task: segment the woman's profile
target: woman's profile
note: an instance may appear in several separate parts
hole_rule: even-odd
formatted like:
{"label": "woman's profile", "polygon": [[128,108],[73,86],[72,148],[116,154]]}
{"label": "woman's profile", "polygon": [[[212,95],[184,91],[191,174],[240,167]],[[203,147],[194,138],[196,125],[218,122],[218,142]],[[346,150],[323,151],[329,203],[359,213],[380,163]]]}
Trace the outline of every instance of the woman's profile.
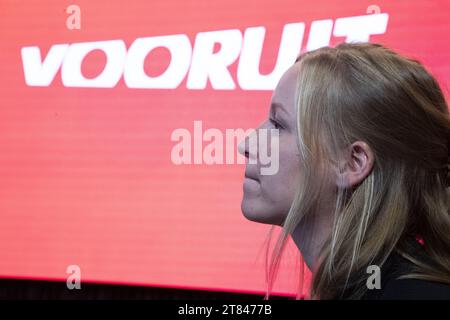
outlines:
{"label": "woman's profile", "polygon": [[[272,95],[269,116],[256,131],[263,129],[279,129],[279,169],[275,175],[262,175],[260,162],[246,164],[241,210],[248,220],[272,225],[282,227],[269,265],[268,298],[281,254],[289,237],[294,241],[313,276],[310,295],[314,299],[450,299],[450,230],[448,174],[450,139],[450,121],[447,103],[438,83],[419,61],[405,57],[379,44],[363,43],[345,43],[333,47],[325,47],[301,54],[293,65],[284,73]],[[367,285],[370,267],[381,270],[379,288],[371,288]],[[240,151],[247,157],[258,159],[258,151],[249,148],[247,139]]]}

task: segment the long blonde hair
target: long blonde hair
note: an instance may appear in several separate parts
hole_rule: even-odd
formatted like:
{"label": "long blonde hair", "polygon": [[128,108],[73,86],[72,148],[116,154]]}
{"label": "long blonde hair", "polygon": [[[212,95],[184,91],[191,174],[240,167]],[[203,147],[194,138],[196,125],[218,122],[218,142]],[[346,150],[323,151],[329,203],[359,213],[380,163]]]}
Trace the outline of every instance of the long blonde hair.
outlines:
{"label": "long blonde hair", "polygon": [[[381,267],[394,251],[413,262],[416,270],[402,277],[429,280],[450,283],[450,228],[448,178],[450,123],[447,103],[438,83],[419,61],[404,57],[379,44],[365,43],[343,43],[333,48],[325,47],[301,54],[296,61],[299,65],[296,99],[296,119],[298,142],[302,165],[297,195],[282,226],[282,231],[275,245],[270,263],[266,255],[267,300],[274,282],[282,252],[288,239],[300,221],[314,217],[324,192],[324,176],[340,156],[340,150],[358,140],[362,140],[370,146],[375,159],[372,171],[360,184],[350,189],[336,187],[333,228],[320,253],[318,268],[314,271],[310,297],[324,299],[340,298],[351,282],[353,290],[348,298],[361,298],[366,290],[367,266],[375,264]],[[408,238],[420,235],[427,258],[419,261],[408,253]]]}

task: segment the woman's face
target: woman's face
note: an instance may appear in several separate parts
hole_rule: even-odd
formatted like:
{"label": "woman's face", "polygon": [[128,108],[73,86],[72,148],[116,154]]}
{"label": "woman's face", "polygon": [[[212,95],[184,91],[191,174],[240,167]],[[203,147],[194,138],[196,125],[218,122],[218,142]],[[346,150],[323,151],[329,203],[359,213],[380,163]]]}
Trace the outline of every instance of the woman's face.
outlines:
{"label": "woman's face", "polygon": [[[267,224],[282,225],[296,194],[299,181],[300,160],[298,146],[296,140],[295,100],[296,80],[298,69],[298,63],[284,73],[273,93],[268,118],[255,130],[260,133],[260,129],[279,129],[279,153],[278,158],[279,162],[278,171],[271,175],[262,175],[260,157],[257,149],[255,154],[250,154],[251,150],[246,142],[245,157],[255,159],[257,163],[247,161],[243,186],[243,197],[241,205],[241,209],[245,217],[249,220]],[[269,155],[271,144],[268,138],[267,151]],[[241,148],[241,153],[245,153]]]}

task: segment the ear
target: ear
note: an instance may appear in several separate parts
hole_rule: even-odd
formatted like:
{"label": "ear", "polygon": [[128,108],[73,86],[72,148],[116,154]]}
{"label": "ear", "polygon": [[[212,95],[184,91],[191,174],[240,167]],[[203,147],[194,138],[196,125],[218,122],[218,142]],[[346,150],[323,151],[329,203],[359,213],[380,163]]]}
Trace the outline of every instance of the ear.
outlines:
{"label": "ear", "polygon": [[344,159],[341,160],[339,169],[337,173],[336,185],[339,187],[348,188],[352,188],[360,184],[372,171],[374,163],[374,156],[370,147],[364,141],[356,141],[348,147],[344,154]]}

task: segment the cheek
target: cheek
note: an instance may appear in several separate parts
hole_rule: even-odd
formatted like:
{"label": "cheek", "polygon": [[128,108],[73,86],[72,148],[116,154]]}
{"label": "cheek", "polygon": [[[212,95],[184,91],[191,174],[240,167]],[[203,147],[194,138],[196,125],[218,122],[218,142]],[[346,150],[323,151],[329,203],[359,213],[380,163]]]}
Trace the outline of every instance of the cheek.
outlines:
{"label": "cheek", "polygon": [[284,208],[289,208],[294,199],[299,181],[299,167],[300,169],[299,156],[295,152],[297,146],[294,139],[293,144],[291,141],[285,142],[280,141],[279,160],[279,171],[274,175],[262,176],[260,185],[262,197],[276,206]]}
{"label": "cheek", "polygon": [[272,201],[278,203],[290,206],[294,198],[296,191],[296,186],[298,183],[298,167],[294,166],[290,162],[284,163],[286,161],[280,160],[280,166],[279,170],[277,174],[272,176],[268,176],[267,180],[262,180],[261,184],[263,195]]}
{"label": "cheek", "polygon": [[244,179],[244,194],[241,206],[243,212],[247,219],[254,221],[271,224],[280,225],[286,216],[294,199],[299,181],[299,158],[295,151],[297,147],[295,140],[290,141],[280,139],[279,160],[279,165],[277,173],[272,175],[259,175],[260,182],[249,179]]}

